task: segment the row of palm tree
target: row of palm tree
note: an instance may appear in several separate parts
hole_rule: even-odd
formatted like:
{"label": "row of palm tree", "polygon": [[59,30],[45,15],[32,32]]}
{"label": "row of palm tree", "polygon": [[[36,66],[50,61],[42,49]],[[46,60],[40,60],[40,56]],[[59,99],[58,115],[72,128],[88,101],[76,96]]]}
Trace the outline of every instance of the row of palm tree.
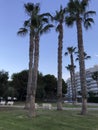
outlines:
{"label": "row of palm tree", "polygon": [[[77,61],[79,61],[79,51],[77,51],[77,47],[76,47],[70,46],[72,47],[67,47],[67,51],[63,54],[66,56],[69,54],[70,58],[70,64],[67,64],[69,65],[64,67],[70,72],[71,85],[72,93],[72,102],[75,106],[77,102],[77,87],[75,81],[76,83],[75,78],[75,70],[76,66],[74,62],[74,60]],[[85,53],[84,51],[84,59],[87,60],[91,58],[91,56],[87,55],[86,51]],[[76,58],[73,56],[76,55]]]}
{"label": "row of palm tree", "polygon": [[68,47],[67,50],[67,52],[65,52],[65,56],[69,54],[70,56],[70,63],[71,61],[70,65],[69,65],[65,68],[68,68],[66,69],[70,71],[71,82],[72,90],[72,98],[73,104],[76,104],[77,100],[76,95],[76,89],[75,76],[75,67],[76,67],[74,63],[74,56],[73,56],[76,51],[76,47],[71,46],[73,47]]}
{"label": "row of palm tree", "polygon": [[[91,23],[94,22],[92,18],[90,18],[90,14],[92,15],[96,13],[93,11],[86,11],[87,7],[88,7],[89,1],[81,0],[69,0],[69,1],[66,8],[64,8],[61,6],[59,11],[56,11],[56,12],[55,16],[50,15],[50,13],[46,13],[40,14],[40,5],[38,4],[28,3],[24,6],[27,13],[29,17],[29,19],[24,22],[23,28],[20,28],[18,32],[18,34],[20,34],[25,35],[28,31],[30,36],[30,40],[29,59],[29,74],[28,78],[27,95],[27,99],[26,99],[28,106],[27,104],[27,108],[29,106],[29,117],[36,116],[35,107],[35,98],[37,86],[37,76],[39,57],[39,46],[40,38],[41,34],[45,33],[50,30],[50,28],[54,27],[53,22],[51,25],[50,20],[50,19],[57,22],[56,30],[58,33],[58,78],[57,97],[58,99],[57,104],[57,108],[58,110],[62,110],[62,59],[63,39],[63,23],[66,23],[67,26],[72,26],[74,23],[75,21],[77,28],[77,36],[78,44],[79,56],[80,74],[82,93],[82,110],[81,114],[86,114],[87,111],[86,102],[87,104],[86,89],[85,70],[84,55],[83,56],[84,50],[83,42],[82,27],[82,22],[84,22],[84,26],[87,30],[90,25],[91,27]],[[73,70],[74,72],[74,68],[73,66]]]}

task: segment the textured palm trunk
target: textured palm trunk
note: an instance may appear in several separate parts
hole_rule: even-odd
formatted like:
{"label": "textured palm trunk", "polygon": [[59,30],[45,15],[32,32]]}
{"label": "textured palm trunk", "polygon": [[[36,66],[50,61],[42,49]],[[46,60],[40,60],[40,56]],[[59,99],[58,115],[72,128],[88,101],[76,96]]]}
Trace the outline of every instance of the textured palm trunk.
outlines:
{"label": "textured palm trunk", "polygon": [[60,24],[59,29],[58,43],[58,75],[57,88],[57,110],[62,110],[62,52],[63,44],[62,46],[63,40],[62,42],[63,38],[63,28],[62,24]]}
{"label": "textured palm trunk", "polygon": [[73,91],[74,93],[73,86],[73,81],[72,76],[73,78],[72,69],[70,69],[70,71],[71,83],[72,95],[72,103],[74,99],[73,98],[73,94],[74,96]]}
{"label": "textured palm trunk", "polygon": [[32,85],[30,99],[30,103],[29,116],[31,117],[35,117],[36,115],[35,104],[35,100],[37,85],[37,81],[38,69],[39,55],[39,38],[38,34],[35,38],[35,49],[34,58],[34,62],[33,75]]}
{"label": "textured palm trunk", "polygon": [[81,18],[77,19],[77,31],[78,45],[79,55],[79,59],[80,73],[80,79],[82,94],[82,109],[81,114],[84,115],[87,113],[87,94],[86,79],[85,68],[84,53],[83,41],[82,32],[82,28],[81,19],[79,19]]}
{"label": "textured palm trunk", "polygon": [[73,93],[73,103],[75,106],[77,101],[76,94],[76,90],[75,77],[75,71],[74,66],[73,55],[71,53],[70,57],[71,59],[72,71],[72,81]]}
{"label": "textured palm trunk", "polygon": [[25,108],[28,109],[30,105],[30,89],[32,85],[32,75],[33,71],[32,73],[33,63],[33,57],[34,45],[34,41],[33,36],[30,32],[30,39],[29,52],[29,65],[28,78],[27,91],[26,99]]}
{"label": "textured palm trunk", "polygon": [[35,104],[35,96],[36,95],[32,94],[30,96],[30,102],[29,113],[29,117],[36,117]]}

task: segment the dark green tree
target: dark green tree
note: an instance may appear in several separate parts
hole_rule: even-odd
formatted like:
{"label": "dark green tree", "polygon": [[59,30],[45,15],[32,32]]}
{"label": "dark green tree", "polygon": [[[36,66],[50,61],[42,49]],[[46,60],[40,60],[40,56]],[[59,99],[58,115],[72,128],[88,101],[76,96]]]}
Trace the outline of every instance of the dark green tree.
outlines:
{"label": "dark green tree", "polygon": [[8,88],[7,89],[8,85],[8,81],[9,75],[8,77],[8,72],[7,72],[3,70],[1,71],[0,72],[0,97],[6,97],[6,94],[5,94]]}
{"label": "dark green tree", "polygon": [[67,84],[64,80],[63,78],[62,81],[62,92],[64,96],[67,92]]}
{"label": "dark green tree", "polygon": [[36,102],[38,100],[39,101],[43,101],[45,97],[45,92],[44,87],[45,85],[43,77],[44,77],[42,73],[38,72],[37,86],[36,95]]}
{"label": "dark green tree", "polygon": [[24,70],[18,73],[14,73],[12,76],[12,83],[11,84],[16,92],[17,98],[17,100],[22,101],[24,101],[26,99],[27,87],[28,75],[28,71],[26,70]]}
{"label": "dark green tree", "polygon": [[8,81],[7,88],[4,94],[4,96],[7,100],[8,97],[11,97],[11,101],[12,99],[13,101],[14,97],[16,98],[18,94],[16,90],[13,86],[12,81]]}
{"label": "dark green tree", "polygon": [[43,78],[45,84],[44,88],[46,96],[45,94],[45,96],[47,100],[50,98],[52,99],[56,97],[57,91],[57,80],[54,75],[53,75],[47,74],[49,75],[45,75]]}

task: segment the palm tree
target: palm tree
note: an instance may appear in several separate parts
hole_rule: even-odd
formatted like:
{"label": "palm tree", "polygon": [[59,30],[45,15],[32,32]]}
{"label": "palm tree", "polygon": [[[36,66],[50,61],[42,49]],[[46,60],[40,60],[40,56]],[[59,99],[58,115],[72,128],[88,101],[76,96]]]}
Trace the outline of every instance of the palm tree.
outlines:
{"label": "palm tree", "polygon": [[73,47],[68,47],[67,50],[67,52],[65,52],[65,56],[69,54],[70,56],[71,66],[70,66],[72,71],[71,74],[72,72],[71,76],[72,75],[71,79],[72,77],[72,83],[71,86],[72,84],[73,94],[72,93],[73,100],[73,104],[76,104],[76,99],[77,101],[76,94],[76,90],[75,77],[75,72],[74,61],[73,54],[75,53],[76,49],[76,47],[75,47],[71,46]]}
{"label": "palm tree", "polygon": [[98,71],[97,71],[93,73],[92,76],[93,80],[95,80],[97,84],[97,88],[98,86]]}
{"label": "palm tree", "polygon": [[[29,52],[30,50],[29,54],[30,58],[29,56],[30,63],[29,61],[29,74],[28,78],[27,95],[27,99],[26,99],[28,103],[29,107],[29,115],[30,117],[34,117],[36,116],[35,107],[35,98],[37,86],[37,74],[38,70],[39,54],[39,43],[40,35],[48,31],[49,31],[50,28],[54,26],[50,24],[49,25],[48,17],[51,15],[48,13],[40,14],[40,9],[39,4],[28,3],[29,4],[25,4],[25,8],[27,12],[27,13],[29,16],[29,20],[25,21],[24,24],[25,22],[24,27],[26,28],[20,28],[19,32],[17,33],[20,34],[25,34],[23,30],[30,31],[30,47]],[[34,60],[33,58],[34,56]]]}
{"label": "palm tree", "polygon": [[74,22],[76,23],[77,31],[78,48],[79,52],[79,58],[80,74],[81,87],[82,93],[82,109],[81,114],[84,115],[87,113],[87,93],[86,82],[85,69],[84,54],[83,36],[82,29],[82,21],[84,24],[84,26],[87,30],[90,26],[91,28],[91,23],[95,23],[94,22],[93,18],[90,17],[91,14],[91,17],[94,13],[95,15],[95,11],[87,11],[87,9],[89,2],[88,0],[87,1],[85,0],[70,0],[67,5],[66,12],[67,12],[66,16],[67,14],[66,19],[66,23],[68,26],[72,26],[74,23]]}
{"label": "palm tree", "polygon": [[[74,89],[73,80],[73,65],[71,65],[67,64],[69,65],[64,67],[70,72],[70,76],[71,78],[70,77],[71,81],[72,94],[72,99],[74,105],[74,99],[75,101],[74,97],[75,99],[74,95],[75,97],[74,93]],[[76,67],[75,65],[74,68]]]}
{"label": "palm tree", "polygon": [[32,19],[31,23],[32,21],[32,26],[34,23],[34,28],[35,38],[34,36],[35,40],[35,46],[34,59],[33,74],[32,85],[30,99],[30,110],[29,114],[31,114],[28,116],[36,116],[35,107],[35,98],[37,86],[37,78],[38,72],[39,56],[39,48],[40,36],[50,30],[51,27],[52,29],[53,25],[49,23],[49,17],[52,16],[48,13],[39,14],[41,13],[39,11],[37,15],[36,13],[36,16]]}
{"label": "palm tree", "polygon": [[29,45],[29,68],[28,77],[27,92],[26,101],[25,108],[29,108],[30,104],[29,105],[30,101],[30,96],[31,90],[30,90],[32,86],[32,77],[33,71],[32,73],[33,63],[33,59],[34,55],[33,57],[34,49],[34,23],[33,26],[31,22],[32,20],[32,19],[37,12],[38,12],[39,8],[38,9],[38,4],[35,5],[30,3],[26,3],[28,4],[24,4],[25,10],[29,17],[29,19],[24,22],[23,28],[20,28],[18,32],[18,36],[19,35],[25,36],[28,32],[29,34],[30,39],[29,42],[30,42]]}
{"label": "palm tree", "polygon": [[63,42],[63,24],[65,21],[64,22],[65,18],[64,19],[65,11],[65,7],[63,10],[62,6],[61,6],[59,11],[56,11],[56,13],[53,19],[54,20],[58,23],[56,27],[56,31],[59,33],[58,38],[58,74],[57,78],[58,76],[57,85],[57,110],[62,110],[62,56]]}

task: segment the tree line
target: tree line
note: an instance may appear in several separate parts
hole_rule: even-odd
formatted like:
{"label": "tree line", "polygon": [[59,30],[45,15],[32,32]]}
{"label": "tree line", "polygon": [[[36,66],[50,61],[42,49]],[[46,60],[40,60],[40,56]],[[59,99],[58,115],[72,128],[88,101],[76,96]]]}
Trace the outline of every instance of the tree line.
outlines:
{"label": "tree line", "polygon": [[[0,94],[1,100],[7,100],[8,97],[11,97],[13,101],[14,96],[15,98],[16,96],[17,101],[25,101],[26,99],[27,90],[28,74],[28,70],[23,70],[23,71],[16,73],[12,74],[10,81],[9,78],[8,72],[4,71],[0,71]],[[36,95],[36,99],[37,103],[39,101],[43,102],[47,101],[51,102],[55,101],[56,103],[57,97],[57,78],[53,75],[48,74],[46,75],[41,74],[43,73],[38,72],[38,78],[37,83],[38,85]],[[67,86],[64,80],[62,78],[62,83],[63,87],[62,92],[64,96],[66,94],[66,90]]]}

